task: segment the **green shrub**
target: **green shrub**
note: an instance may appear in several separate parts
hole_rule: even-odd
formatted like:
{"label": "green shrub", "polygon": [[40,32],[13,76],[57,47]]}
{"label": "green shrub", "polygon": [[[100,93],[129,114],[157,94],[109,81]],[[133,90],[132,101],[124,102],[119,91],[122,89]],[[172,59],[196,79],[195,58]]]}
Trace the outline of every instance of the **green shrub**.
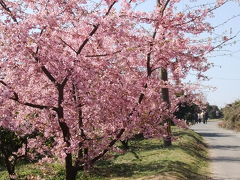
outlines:
{"label": "green shrub", "polygon": [[234,103],[230,104],[223,108],[224,120],[224,121],[221,125],[221,126],[226,128],[238,130],[240,131],[240,101],[235,101]]}

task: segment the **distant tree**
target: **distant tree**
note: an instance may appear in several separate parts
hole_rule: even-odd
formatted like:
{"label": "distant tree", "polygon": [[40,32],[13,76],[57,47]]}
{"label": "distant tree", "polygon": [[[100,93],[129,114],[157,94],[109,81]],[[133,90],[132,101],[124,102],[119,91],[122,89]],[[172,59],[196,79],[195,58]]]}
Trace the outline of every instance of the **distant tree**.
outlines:
{"label": "distant tree", "polygon": [[179,103],[178,108],[178,109],[174,114],[177,118],[187,120],[185,121],[189,124],[190,123],[195,123],[197,119],[197,113],[198,113],[200,109],[199,109],[198,105],[197,105],[193,103],[192,103],[182,102],[184,103]]}
{"label": "distant tree", "polygon": [[222,111],[218,108],[219,107],[215,105],[211,105],[207,104],[206,111],[207,115],[208,113],[208,118],[211,119],[217,119],[222,117],[223,116]]}

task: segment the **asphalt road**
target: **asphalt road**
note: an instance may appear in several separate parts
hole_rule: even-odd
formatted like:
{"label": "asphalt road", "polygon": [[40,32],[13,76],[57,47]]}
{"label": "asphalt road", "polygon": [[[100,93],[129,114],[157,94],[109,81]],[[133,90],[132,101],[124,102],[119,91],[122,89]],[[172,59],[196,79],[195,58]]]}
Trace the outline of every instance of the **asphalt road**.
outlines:
{"label": "asphalt road", "polygon": [[233,131],[224,129],[218,127],[218,122],[214,121],[212,121],[207,124],[196,124],[190,128],[194,130],[200,134],[204,137],[209,147],[210,156],[211,162],[211,166],[210,164],[213,179],[216,180],[240,180],[240,133],[237,133]]}

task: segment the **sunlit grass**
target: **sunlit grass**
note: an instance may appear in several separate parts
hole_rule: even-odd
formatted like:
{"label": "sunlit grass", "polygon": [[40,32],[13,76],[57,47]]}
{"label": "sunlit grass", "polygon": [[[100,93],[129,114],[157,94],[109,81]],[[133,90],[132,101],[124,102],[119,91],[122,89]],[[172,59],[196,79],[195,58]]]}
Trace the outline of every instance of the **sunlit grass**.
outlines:
{"label": "sunlit grass", "polygon": [[[134,140],[130,141],[130,148],[126,154],[120,155],[113,155],[110,159],[106,159],[99,162],[96,165],[90,172],[83,174],[79,172],[78,179],[95,180],[121,179],[125,180],[130,179],[162,179],[166,180],[181,179],[190,179],[195,180],[208,179],[208,163],[206,146],[203,142],[202,137],[190,130],[181,130],[177,128],[174,128],[174,134],[176,139],[171,147],[167,148],[163,147],[163,143],[161,140],[155,139]],[[36,164],[30,164],[18,166],[17,171],[20,179],[32,176],[34,177],[38,176],[43,179],[56,180],[64,179],[64,171],[62,166],[58,164],[54,164],[42,166],[36,166]],[[7,180],[7,175],[5,171],[0,171],[0,180]]]}

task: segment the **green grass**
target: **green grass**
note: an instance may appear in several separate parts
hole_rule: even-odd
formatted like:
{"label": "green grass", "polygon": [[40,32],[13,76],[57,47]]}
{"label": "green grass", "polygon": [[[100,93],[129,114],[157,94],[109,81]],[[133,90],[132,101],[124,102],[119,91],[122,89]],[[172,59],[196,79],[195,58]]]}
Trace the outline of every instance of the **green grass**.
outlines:
{"label": "green grass", "polygon": [[[202,137],[190,130],[180,130],[174,127],[174,134],[176,139],[171,147],[164,149],[162,141],[157,139],[140,140],[130,141],[130,148],[126,154],[122,155],[112,155],[112,157],[98,162],[94,168],[90,173],[83,174],[79,173],[78,179],[95,180],[99,180],[120,179],[124,180],[131,179],[137,179],[141,180],[156,179],[173,180],[177,179],[181,180],[185,179],[194,180],[208,179],[208,163],[206,147],[202,139]],[[29,164],[27,165],[17,166],[17,172],[21,180],[29,176],[38,176],[44,179],[60,180],[64,178],[64,172],[63,167],[57,164],[54,164],[42,166],[38,166],[35,164]],[[5,171],[0,171],[0,180],[7,180],[7,175]]]}

